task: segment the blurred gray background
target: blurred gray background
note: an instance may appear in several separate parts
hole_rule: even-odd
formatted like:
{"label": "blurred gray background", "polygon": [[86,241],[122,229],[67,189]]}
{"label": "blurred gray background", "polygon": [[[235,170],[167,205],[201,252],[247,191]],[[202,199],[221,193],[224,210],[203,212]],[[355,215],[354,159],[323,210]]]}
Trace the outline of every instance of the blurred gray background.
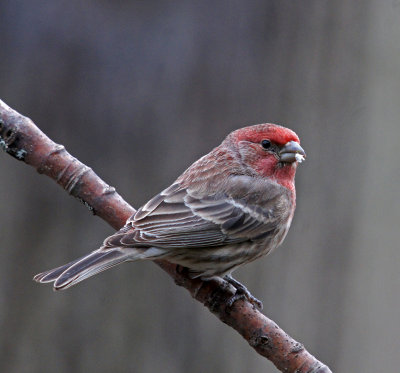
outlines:
{"label": "blurred gray background", "polygon": [[[292,0],[256,1],[151,1],[1,0],[0,5],[0,99],[34,120],[49,136],[91,167],[136,208],[169,184],[192,162],[218,144],[228,132],[245,125],[274,121],[296,130],[309,157],[299,168],[297,177],[298,205],[293,225],[283,246],[271,255],[237,271],[235,276],[249,286],[253,294],[264,301],[264,312],[336,372],[398,372],[400,363],[400,260],[399,239],[400,41],[400,1]],[[39,286],[30,280],[35,273],[57,266],[95,249],[113,230],[61,190],[56,184],[2,152],[0,162],[0,372],[277,372],[272,364],[255,353],[239,335],[219,321],[151,262],[119,266],[63,293],[54,293],[49,286]]]}

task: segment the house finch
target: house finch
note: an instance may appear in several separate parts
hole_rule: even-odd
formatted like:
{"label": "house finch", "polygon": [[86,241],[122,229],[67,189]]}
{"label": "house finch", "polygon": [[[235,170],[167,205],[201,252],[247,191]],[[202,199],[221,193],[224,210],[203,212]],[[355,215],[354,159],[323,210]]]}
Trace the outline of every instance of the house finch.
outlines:
{"label": "house finch", "polygon": [[222,277],[238,290],[232,300],[244,296],[254,304],[262,308],[262,303],[252,296],[244,286],[231,277],[231,273],[240,266],[267,254],[281,244],[289,229],[295,209],[296,197],[294,180],[297,165],[304,160],[305,153],[299,143],[299,138],[292,130],[273,124],[260,124],[239,129],[229,134],[220,145],[191,165],[173,184],[150,200],[128,219],[124,227],[106,239],[99,249],[79,259],[52,270],[36,275],[33,280],[42,283],[53,282],[56,290],[68,288],[87,278],[116,265],[128,261],[164,259],[187,268],[191,277],[200,277],[205,280],[215,276]]}

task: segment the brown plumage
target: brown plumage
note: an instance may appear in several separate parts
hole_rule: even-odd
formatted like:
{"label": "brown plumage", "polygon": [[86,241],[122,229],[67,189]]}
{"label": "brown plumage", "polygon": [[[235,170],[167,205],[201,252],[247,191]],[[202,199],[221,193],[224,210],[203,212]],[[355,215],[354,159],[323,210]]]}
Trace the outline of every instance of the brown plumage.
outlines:
{"label": "brown plumage", "polygon": [[125,261],[164,259],[188,268],[193,277],[200,276],[205,279],[215,276],[224,277],[249,299],[259,305],[258,301],[250,295],[242,285],[231,278],[230,274],[239,266],[267,254],[281,244],[290,226],[295,207],[294,177],[298,162],[303,161],[305,154],[294,131],[272,124],[261,124],[240,129],[229,134],[222,144],[190,166],[172,185],[153,198],[143,206],[128,220],[123,228],[105,240],[102,247],[84,257],[60,267],[37,275],[34,279],[39,282],[53,282],[56,290],[65,289],[91,276]]}

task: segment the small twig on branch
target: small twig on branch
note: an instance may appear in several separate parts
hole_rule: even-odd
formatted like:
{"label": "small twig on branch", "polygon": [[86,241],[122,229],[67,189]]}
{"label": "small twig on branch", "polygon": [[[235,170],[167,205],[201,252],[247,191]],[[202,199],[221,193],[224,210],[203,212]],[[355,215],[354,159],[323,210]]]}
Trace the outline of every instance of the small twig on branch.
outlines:
{"label": "small twig on branch", "polygon": [[[7,153],[33,167],[40,173],[47,175],[58,183],[69,193],[81,201],[94,213],[110,224],[115,229],[121,228],[125,222],[135,211],[116,191],[97,176],[92,169],[86,166],[68,153],[63,146],[56,144],[37,128],[31,120],[12,109],[0,100],[0,146]],[[231,285],[221,281],[209,281],[203,282],[198,279],[190,279],[182,268],[164,261],[155,262],[170,275],[178,285],[186,288],[194,298],[203,304],[222,321],[239,332],[258,353],[272,361],[281,372],[312,373],[327,373],[331,372],[327,366],[320,362],[306,350],[302,344],[294,340],[275,324],[245,300],[240,299],[231,306],[226,306],[235,291]]]}

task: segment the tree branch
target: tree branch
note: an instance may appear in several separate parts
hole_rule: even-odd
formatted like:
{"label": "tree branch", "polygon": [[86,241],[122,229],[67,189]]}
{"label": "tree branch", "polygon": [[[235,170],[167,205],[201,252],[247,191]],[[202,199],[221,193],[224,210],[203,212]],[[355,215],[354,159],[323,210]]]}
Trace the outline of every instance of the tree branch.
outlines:
{"label": "tree branch", "polygon": [[[93,214],[97,215],[107,222],[115,229],[121,228],[125,222],[135,211],[116,191],[102,180],[88,167],[69,154],[62,145],[58,145],[50,139],[28,118],[23,116],[8,106],[0,99],[0,146],[7,153],[53,179],[69,193],[85,204]],[[278,369],[284,372],[309,373],[331,373],[330,369],[309,353],[302,344],[294,340],[275,324],[245,300],[238,300],[230,307],[226,304],[234,293],[235,289],[224,281],[208,281],[204,282],[198,279],[190,279],[183,268],[164,261],[155,262],[174,279],[176,284],[185,287],[195,299],[202,303],[223,322],[232,327],[242,335],[250,345],[261,355],[272,361]]]}

